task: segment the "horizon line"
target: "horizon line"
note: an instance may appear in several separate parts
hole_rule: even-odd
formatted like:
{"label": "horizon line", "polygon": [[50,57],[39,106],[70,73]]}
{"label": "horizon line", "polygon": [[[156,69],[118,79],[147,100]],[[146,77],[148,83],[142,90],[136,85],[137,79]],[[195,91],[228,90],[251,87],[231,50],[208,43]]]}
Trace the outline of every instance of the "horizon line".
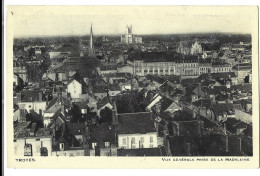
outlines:
{"label": "horizon line", "polygon": [[[193,35],[200,34],[216,34],[239,35],[253,35],[249,33],[227,32],[190,32],[188,33],[160,33],[142,34],[135,34],[133,35],[141,36],[158,35],[184,35],[195,34]],[[63,34],[59,35],[57,34],[50,35],[52,34],[44,34],[42,35],[14,35],[13,38],[23,38],[28,37],[26,38],[35,37],[78,37],[91,36],[88,34],[89,35],[81,34]],[[95,34],[94,37],[96,36],[100,37],[101,36],[121,36],[126,34]]]}

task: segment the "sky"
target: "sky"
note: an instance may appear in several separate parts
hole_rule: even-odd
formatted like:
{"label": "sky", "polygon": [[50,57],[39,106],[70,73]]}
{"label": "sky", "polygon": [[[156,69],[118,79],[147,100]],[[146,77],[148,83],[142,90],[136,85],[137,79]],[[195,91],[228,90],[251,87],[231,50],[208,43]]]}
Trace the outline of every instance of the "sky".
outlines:
{"label": "sky", "polygon": [[170,34],[193,33],[210,33],[212,32],[245,33],[249,34],[256,24],[253,20],[257,14],[257,10],[256,7],[222,6],[203,6],[192,6],[109,6],[25,6],[8,7],[7,24],[9,20],[13,27],[9,27],[15,37],[24,36],[58,35],[89,35],[91,22],[92,23],[94,35],[119,35],[124,34],[127,25],[132,25],[134,34],[144,35],[147,34]]}

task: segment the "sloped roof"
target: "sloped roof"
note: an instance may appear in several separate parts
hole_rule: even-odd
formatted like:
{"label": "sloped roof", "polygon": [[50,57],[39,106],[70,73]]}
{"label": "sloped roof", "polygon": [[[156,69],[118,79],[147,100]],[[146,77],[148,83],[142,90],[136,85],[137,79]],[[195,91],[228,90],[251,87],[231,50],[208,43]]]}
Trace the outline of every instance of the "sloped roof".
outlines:
{"label": "sloped roof", "polygon": [[229,103],[225,103],[227,104],[215,104],[211,105],[212,110],[217,114],[215,115],[223,115],[224,112],[230,115],[230,114],[234,114],[235,109],[233,104]]}
{"label": "sloped roof", "polygon": [[51,107],[57,103],[62,102],[65,106],[66,107],[71,107],[71,101],[68,99],[61,96],[59,97],[57,97],[53,99],[49,102],[47,106],[46,111],[51,108]]}
{"label": "sloped roof", "polygon": [[118,134],[135,134],[140,133],[142,134],[152,132],[156,132],[156,131],[153,120],[152,121],[151,113],[147,112],[140,112],[138,113],[132,113],[118,114],[118,123],[119,121],[117,128]]}
{"label": "sloped roof", "polygon": [[96,142],[100,147],[104,147],[104,143],[106,142],[110,142],[110,144],[116,144],[116,138],[115,131],[115,127],[111,126],[107,123],[101,123],[103,124],[92,126],[90,128],[90,142]]}
{"label": "sloped roof", "polygon": [[109,97],[104,97],[103,99],[98,102],[97,103],[97,109],[99,109],[109,103],[111,104],[108,98]]}
{"label": "sloped roof", "polygon": [[32,102],[39,101],[39,94],[42,94],[42,101],[46,100],[45,99],[44,95],[43,97],[43,92],[40,90],[24,90],[22,91],[21,92],[21,98],[22,102]]}

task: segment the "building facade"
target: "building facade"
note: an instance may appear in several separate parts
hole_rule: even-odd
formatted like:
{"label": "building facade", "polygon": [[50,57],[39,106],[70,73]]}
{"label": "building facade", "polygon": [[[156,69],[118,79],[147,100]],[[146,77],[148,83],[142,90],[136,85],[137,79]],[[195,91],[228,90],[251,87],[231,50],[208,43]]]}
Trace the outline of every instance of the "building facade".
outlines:
{"label": "building facade", "polygon": [[142,37],[138,37],[133,35],[132,28],[132,24],[131,26],[127,26],[126,28],[126,32],[124,36],[123,34],[121,37],[121,42],[124,43],[129,44],[142,43]]}

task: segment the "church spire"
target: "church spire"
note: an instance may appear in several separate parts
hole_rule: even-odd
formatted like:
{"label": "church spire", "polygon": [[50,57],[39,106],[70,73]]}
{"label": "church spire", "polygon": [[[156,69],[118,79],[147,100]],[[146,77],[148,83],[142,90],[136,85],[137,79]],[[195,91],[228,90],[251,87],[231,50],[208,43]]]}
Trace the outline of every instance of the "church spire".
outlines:
{"label": "church spire", "polygon": [[91,22],[90,34],[90,38],[89,49],[89,55],[94,55],[94,51],[93,38],[92,24]]}

